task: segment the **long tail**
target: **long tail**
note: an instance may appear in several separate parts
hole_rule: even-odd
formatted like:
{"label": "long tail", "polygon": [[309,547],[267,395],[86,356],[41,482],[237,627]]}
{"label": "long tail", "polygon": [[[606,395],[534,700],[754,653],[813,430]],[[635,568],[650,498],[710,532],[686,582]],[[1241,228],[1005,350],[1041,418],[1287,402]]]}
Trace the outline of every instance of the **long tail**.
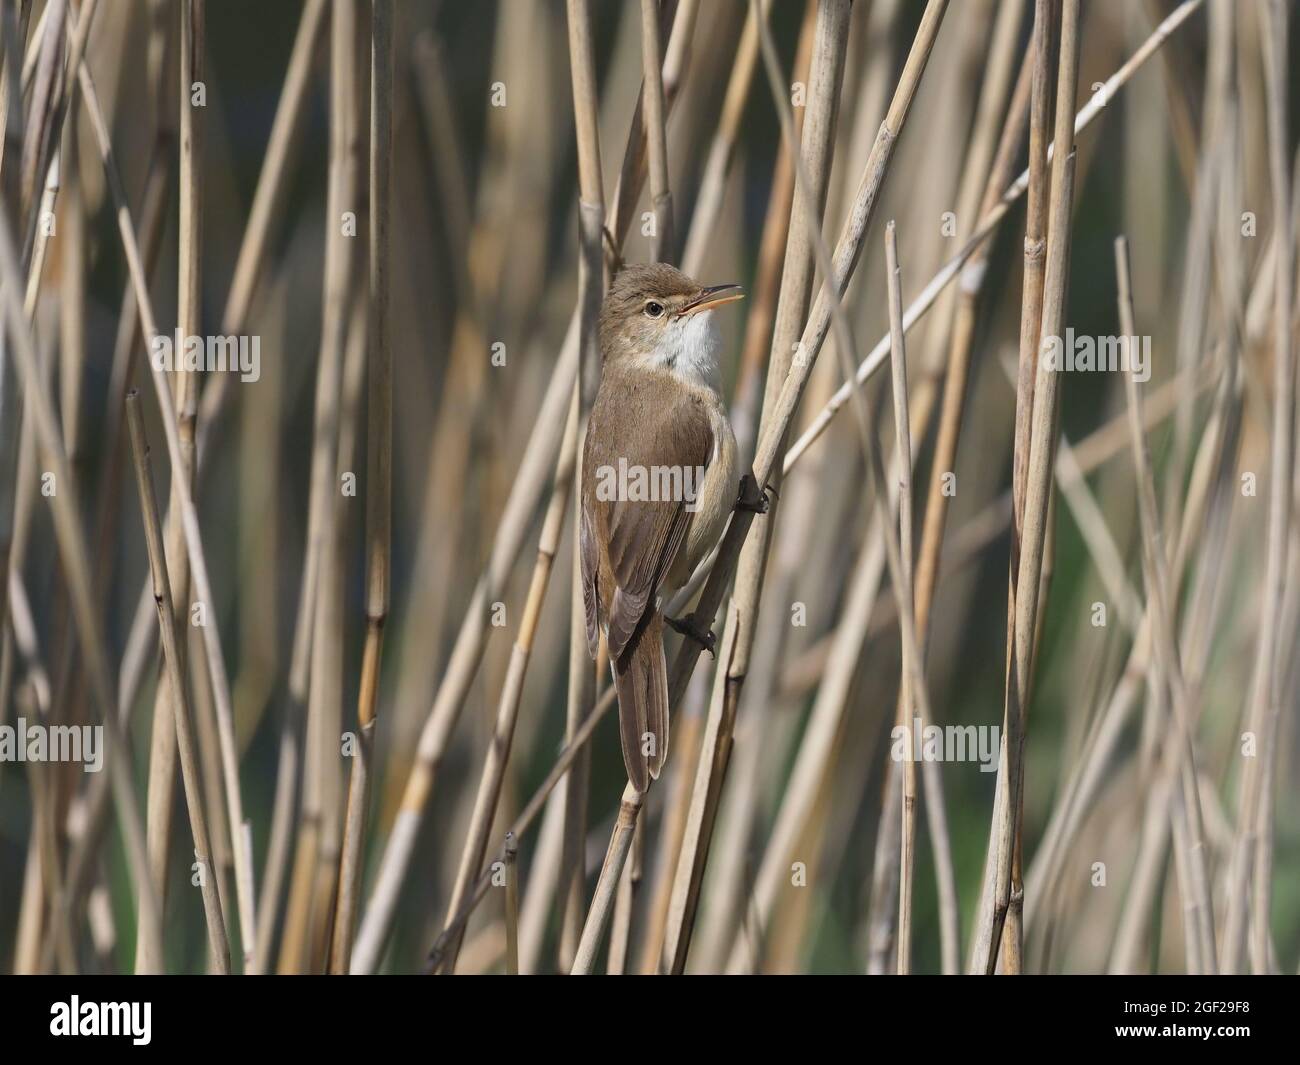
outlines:
{"label": "long tail", "polygon": [[654,610],[629,642],[623,653],[613,664],[619,704],[620,734],[623,755],[630,781],[642,792],[647,791],[649,779],[658,777],[666,756],[669,724],[667,680],[662,615]]}

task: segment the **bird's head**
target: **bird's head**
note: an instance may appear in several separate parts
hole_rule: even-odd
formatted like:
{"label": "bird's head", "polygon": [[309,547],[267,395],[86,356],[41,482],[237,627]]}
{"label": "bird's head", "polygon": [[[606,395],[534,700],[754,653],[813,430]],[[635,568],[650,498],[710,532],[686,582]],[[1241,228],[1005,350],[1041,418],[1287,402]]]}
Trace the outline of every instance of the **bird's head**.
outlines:
{"label": "bird's head", "polygon": [[737,284],[703,285],[669,264],[628,265],[614,277],[602,309],[600,327],[601,348],[606,362],[628,359],[669,370],[716,385],[719,336],[711,312],[719,306],[744,298]]}

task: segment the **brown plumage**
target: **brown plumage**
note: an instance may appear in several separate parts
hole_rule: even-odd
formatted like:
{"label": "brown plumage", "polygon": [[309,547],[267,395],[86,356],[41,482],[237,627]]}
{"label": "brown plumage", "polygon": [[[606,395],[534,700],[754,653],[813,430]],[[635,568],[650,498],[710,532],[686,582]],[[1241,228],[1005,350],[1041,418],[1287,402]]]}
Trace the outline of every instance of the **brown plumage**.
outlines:
{"label": "brown plumage", "polygon": [[[601,315],[602,380],[590,417],[583,457],[580,553],[588,645],[594,658],[604,630],[619,698],[621,743],[630,781],[643,792],[660,771],[667,753],[669,713],[661,602],[682,585],[719,536],[736,496],[735,443],[718,390],[716,359],[718,343],[710,308],[737,298],[733,286],[703,287],[668,265],[628,267],[615,278]],[[640,491],[633,480],[644,470]]]}

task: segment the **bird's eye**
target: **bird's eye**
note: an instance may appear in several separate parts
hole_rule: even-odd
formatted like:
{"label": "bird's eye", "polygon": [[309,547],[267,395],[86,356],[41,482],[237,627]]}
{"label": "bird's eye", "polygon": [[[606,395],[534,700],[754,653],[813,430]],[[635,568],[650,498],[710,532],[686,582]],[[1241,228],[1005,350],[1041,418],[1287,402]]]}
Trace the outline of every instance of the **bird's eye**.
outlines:
{"label": "bird's eye", "polygon": [[651,318],[660,318],[664,312],[664,308],[662,304],[656,301],[651,300],[646,303],[644,309],[647,316]]}

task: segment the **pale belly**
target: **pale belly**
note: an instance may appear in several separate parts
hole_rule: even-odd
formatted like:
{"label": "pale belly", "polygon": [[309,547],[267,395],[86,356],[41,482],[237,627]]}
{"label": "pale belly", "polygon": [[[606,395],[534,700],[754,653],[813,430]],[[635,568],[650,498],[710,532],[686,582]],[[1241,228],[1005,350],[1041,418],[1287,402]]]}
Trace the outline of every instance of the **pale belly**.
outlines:
{"label": "pale belly", "polygon": [[712,549],[722,534],[739,492],[739,481],[736,443],[729,422],[719,409],[712,416],[714,435],[718,443],[717,453],[705,470],[699,489],[697,508],[688,530],[684,550],[679,552],[660,589],[665,596],[685,584],[696,567]]}

